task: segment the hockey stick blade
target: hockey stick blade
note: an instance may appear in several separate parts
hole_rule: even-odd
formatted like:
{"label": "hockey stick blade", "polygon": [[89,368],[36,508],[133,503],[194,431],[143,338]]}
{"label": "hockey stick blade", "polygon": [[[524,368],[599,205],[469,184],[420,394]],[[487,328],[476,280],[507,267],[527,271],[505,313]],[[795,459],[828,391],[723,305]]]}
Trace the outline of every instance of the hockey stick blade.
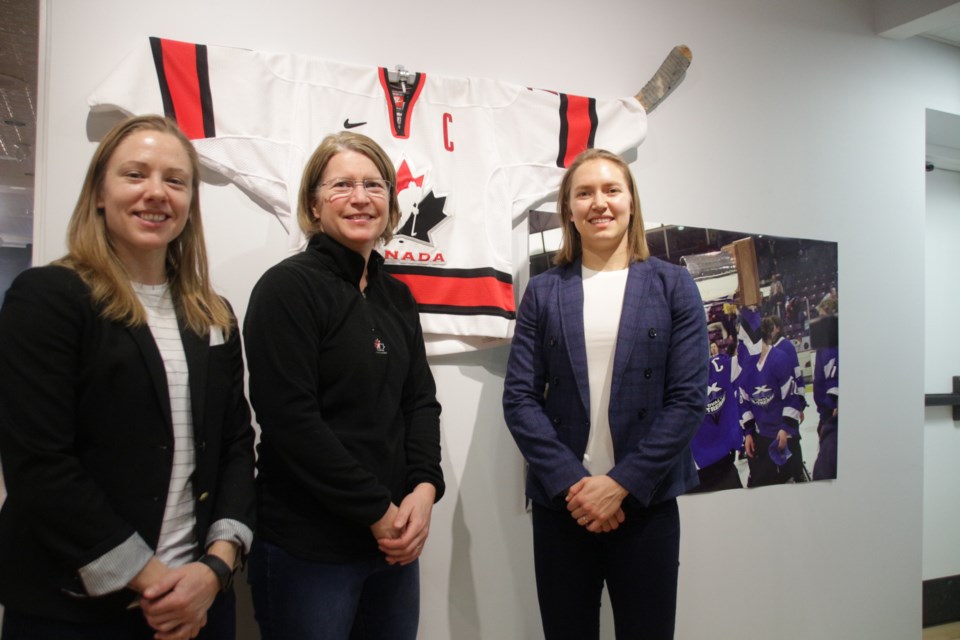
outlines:
{"label": "hockey stick blade", "polygon": [[647,113],[651,112],[683,81],[686,71],[692,61],[692,51],[685,45],[675,46],[653,76],[635,97],[641,104]]}

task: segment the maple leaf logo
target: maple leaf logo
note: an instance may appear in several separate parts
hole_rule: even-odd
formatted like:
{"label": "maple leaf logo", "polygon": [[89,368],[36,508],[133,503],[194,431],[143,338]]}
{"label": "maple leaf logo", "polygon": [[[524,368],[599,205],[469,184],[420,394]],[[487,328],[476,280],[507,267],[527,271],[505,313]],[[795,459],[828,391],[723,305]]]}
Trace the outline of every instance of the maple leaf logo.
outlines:
{"label": "maple leaf logo", "polygon": [[442,212],[446,201],[446,196],[436,197],[432,190],[414,207],[406,221],[396,232],[395,236],[403,236],[428,245],[434,246],[430,235],[431,231],[449,217]]}
{"label": "maple leaf logo", "polygon": [[397,171],[397,189],[398,193],[408,188],[413,184],[422,188],[424,180],[424,175],[414,176],[406,160],[403,160]]}
{"label": "maple leaf logo", "polygon": [[436,227],[449,217],[444,211],[447,196],[438,196],[433,192],[428,170],[419,175],[415,175],[414,166],[404,158],[397,169],[397,197],[403,216],[403,221],[394,233],[395,239],[401,242],[406,238],[431,247],[436,246],[430,235]]}

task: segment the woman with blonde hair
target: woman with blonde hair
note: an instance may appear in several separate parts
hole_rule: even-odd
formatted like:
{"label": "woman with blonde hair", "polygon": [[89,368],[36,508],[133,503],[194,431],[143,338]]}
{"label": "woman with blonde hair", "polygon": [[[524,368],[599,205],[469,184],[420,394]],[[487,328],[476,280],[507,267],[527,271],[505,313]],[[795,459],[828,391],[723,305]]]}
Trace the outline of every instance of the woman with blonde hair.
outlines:
{"label": "woman with blonde hair", "polygon": [[304,170],[299,192],[298,220],[309,241],[306,250],[270,268],[253,290],[245,322],[251,398],[261,430],[258,464],[258,524],[249,573],[256,615],[263,640],[345,640],[349,639],[413,640],[417,634],[419,609],[419,558],[428,539],[432,507],[445,490],[440,463],[439,406],[426,356],[417,305],[406,286],[385,272],[377,246],[388,240],[399,219],[393,164],[375,141],[358,133],[343,132],[326,137],[313,153]]}
{"label": "woman with blonde hair", "polygon": [[0,515],[0,601],[5,607],[3,639],[137,639],[234,638],[235,606],[230,584],[234,567],[253,539],[253,433],[244,393],[240,337],[230,307],[210,286],[199,201],[199,165],[194,148],[173,122],[158,116],[140,116],[121,121],[103,138],[93,156],[68,229],[68,253],[51,265],[27,270],[12,283],[0,315],[0,454],[9,493]]}
{"label": "woman with blonde hair", "polygon": [[708,350],[705,314],[697,287],[686,269],[649,257],[635,182],[624,160],[609,152],[592,148],[578,156],[562,177],[558,205],[563,227],[563,241],[554,268],[531,279],[520,306],[504,384],[503,403],[506,422],[528,464],[526,494],[532,505],[535,570],[541,616],[546,639],[598,639],[601,595],[605,584],[612,604],[617,638],[673,638],[677,585],[680,529],[676,498],[699,482],[689,445],[703,418],[707,380]]}

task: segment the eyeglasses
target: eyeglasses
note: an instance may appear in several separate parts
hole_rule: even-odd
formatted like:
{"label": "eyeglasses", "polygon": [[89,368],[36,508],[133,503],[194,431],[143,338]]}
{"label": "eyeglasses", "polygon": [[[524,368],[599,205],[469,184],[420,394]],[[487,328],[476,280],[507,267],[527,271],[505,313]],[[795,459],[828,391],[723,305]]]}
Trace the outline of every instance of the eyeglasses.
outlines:
{"label": "eyeglasses", "polygon": [[389,181],[380,179],[374,179],[352,180],[344,178],[334,178],[318,185],[321,188],[325,187],[329,190],[331,199],[337,199],[347,197],[353,194],[357,186],[361,186],[369,197],[384,198],[389,194],[392,185]]}

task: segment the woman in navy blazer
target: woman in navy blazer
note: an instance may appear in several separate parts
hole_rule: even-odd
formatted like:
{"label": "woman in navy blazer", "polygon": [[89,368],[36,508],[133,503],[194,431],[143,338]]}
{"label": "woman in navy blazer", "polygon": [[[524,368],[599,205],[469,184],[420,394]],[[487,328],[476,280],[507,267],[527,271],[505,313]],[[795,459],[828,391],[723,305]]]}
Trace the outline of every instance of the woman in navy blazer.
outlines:
{"label": "woman in navy blazer", "polygon": [[107,134],[95,152],[68,229],[68,254],[56,263],[22,272],[7,292],[0,316],[0,447],[8,494],[0,515],[0,601],[5,607],[3,639],[128,639],[233,638],[235,622],[230,578],[237,558],[251,543],[253,520],[253,434],[243,388],[243,366],[239,334],[231,309],[210,287],[198,200],[199,166],[193,146],[172,122],[155,115],[124,120]]}
{"label": "woman in navy blazer", "polygon": [[562,180],[558,205],[565,235],[553,269],[531,279],[521,303],[505,381],[503,401],[506,422],[528,464],[526,493],[532,503],[535,565],[541,615],[546,639],[587,639],[599,637],[599,612],[602,587],[606,583],[613,608],[617,638],[673,638],[679,553],[679,520],[676,497],[697,484],[697,472],[689,447],[704,414],[708,351],[705,314],[697,287],[685,269],[649,257],[635,182],[624,160],[604,150],[587,150],[574,161]]}

